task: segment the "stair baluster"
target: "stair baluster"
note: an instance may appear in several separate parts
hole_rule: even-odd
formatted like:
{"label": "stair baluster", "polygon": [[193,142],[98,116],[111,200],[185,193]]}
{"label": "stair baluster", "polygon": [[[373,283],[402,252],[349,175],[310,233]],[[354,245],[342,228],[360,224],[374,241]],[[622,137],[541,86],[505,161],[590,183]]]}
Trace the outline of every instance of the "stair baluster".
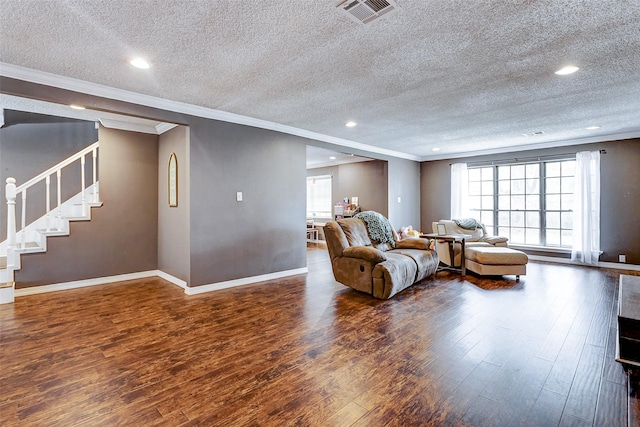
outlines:
{"label": "stair baluster", "polygon": [[58,230],[60,230],[60,225],[62,216],[61,207],[62,206],[61,199],[61,169],[56,170],[57,188],[57,206]]}
{"label": "stair baluster", "polygon": [[13,177],[6,178],[6,187],[5,191],[7,202],[7,247],[11,249],[15,248],[16,242],[16,220],[15,216],[16,194],[16,181]]}
{"label": "stair baluster", "polygon": [[98,193],[97,180],[97,148],[98,147],[94,148],[92,152],[93,168],[93,202],[96,203],[99,201]]}
{"label": "stair baluster", "polygon": [[81,195],[82,211],[82,215],[83,217],[87,215],[86,207],[87,207],[86,203],[85,188],[85,155],[83,154],[80,159],[81,163]]}
{"label": "stair baluster", "polygon": [[27,193],[27,189],[25,188],[21,191],[22,196],[22,200],[21,223],[21,243],[20,247],[24,249],[26,246],[25,238],[26,218],[26,209]]}
{"label": "stair baluster", "polygon": [[50,222],[50,176],[52,175],[47,175],[45,182],[46,180],[45,186],[46,184],[46,230],[47,232],[51,231]]}

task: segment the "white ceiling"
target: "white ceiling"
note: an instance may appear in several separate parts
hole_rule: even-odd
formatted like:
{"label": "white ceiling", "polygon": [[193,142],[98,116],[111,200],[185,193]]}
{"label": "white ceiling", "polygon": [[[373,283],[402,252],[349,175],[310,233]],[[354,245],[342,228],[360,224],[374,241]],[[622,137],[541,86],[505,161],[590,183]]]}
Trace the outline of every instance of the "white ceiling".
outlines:
{"label": "white ceiling", "polygon": [[[590,0],[507,1],[471,0],[397,0],[398,9],[366,25],[356,24],[336,9],[337,0],[298,1],[172,0],[65,0],[0,0],[0,74],[18,78],[21,70],[47,73],[160,99],[246,117],[321,136],[321,140],[369,148],[374,152],[389,152],[420,160],[640,136],[640,0]],[[133,56],[143,56],[153,64],[149,70],[134,69],[126,62]],[[555,76],[554,71],[569,63],[581,68],[570,76]],[[354,129],[343,126],[350,119],[359,123]],[[601,126],[596,130],[584,129],[593,125]],[[523,136],[542,131],[541,135]]]}

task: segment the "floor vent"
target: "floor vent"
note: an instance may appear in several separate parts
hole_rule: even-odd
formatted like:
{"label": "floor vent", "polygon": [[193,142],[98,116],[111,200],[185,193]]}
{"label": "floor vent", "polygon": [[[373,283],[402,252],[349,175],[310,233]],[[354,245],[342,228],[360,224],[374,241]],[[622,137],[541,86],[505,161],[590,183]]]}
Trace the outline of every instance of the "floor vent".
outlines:
{"label": "floor vent", "polygon": [[366,24],[398,8],[398,7],[394,0],[342,0],[336,7],[349,17],[352,20],[357,23]]}

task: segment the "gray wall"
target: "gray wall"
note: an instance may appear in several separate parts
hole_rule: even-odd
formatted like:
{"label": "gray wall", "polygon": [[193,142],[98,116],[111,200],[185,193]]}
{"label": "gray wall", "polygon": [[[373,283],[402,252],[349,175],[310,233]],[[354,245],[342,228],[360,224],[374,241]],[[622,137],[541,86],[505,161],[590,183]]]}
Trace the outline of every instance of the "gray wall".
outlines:
{"label": "gray wall", "polygon": [[[388,203],[389,219],[393,226],[398,230],[404,226],[412,225],[415,230],[422,230],[421,226],[420,207],[420,164],[413,161],[401,159],[390,159],[388,162]],[[402,199],[398,204],[398,197]]]}
{"label": "gray wall", "polygon": [[339,191],[336,202],[348,197],[357,196],[359,199],[359,205],[365,210],[370,210],[382,213],[383,215],[388,216],[388,165],[386,161],[378,160],[372,161],[339,165]]}
{"label": "gray wall", "polygon": [[[305,220],[305,170],[306,146],[302,138],[247,126],[196,118],[190,120],[191,192],[191,286],[196,286],[306,267]],[[236,192],[243,192],[243,201],[236,202]]]}
{"label": "gray wall", "polygon": [[[0,76],[0,92],[62,104],[78,103],[96,109],[190,126],[189,144],[190,168],[190,285],[194,286],[300,268],[306,266],[305,221],[305,160],[307,139],[265,130],[187,115],[27,82]],[[157,269],[158,193],[158,161],[156,141],[154,163],[154,183],[147,188],[153,193],[154,219],[143,213],[140,218],[151,223],[153,230],[146,230],[148,236],[140,236],[140,240],[155,239],[153,266]],[[95,268],[90,277],[101,277],[104,270],[98,266],[104,261],[100,254],[89,261]],[[137,271],[149,269],[145,249],[140,255]],[[236,191],[244,191],[245,202],[235,202]],[[107,229],[118,227],[117,220],[102,225]],[[118,195],[129,200],[129,194]],[[132,260],[136,260],[135,254],[131,254]]]}
{"label": "gray wall", "polygon": [[[0,177],[2,186],[3,202],[0,211],[0,241],[6,240],[6,201],[4,197],[4,188],[7,177],[15,177],[18,186],[98,140],[98,132],[93,122],[51,117],[39,114],[5,110],[5,124],[0,130]],[[45,187],[43,182],[27,190],[27,223],[31,222],[45,213]],[[79,163],[65,168],[62,177],[64,201],[81,190]],[[56,183],[53,179],[51,189],[52,208],[55,206],[56,194]],[[21,197],[18,196],[16,210],[18,221],[21,217]],[[90,157],[88,155],[86,169],[88,180],[91,176]],[[71,169],[78,173],[71,173]]]}
{"label": "gray wall", "polygon": [[16,287],[21,288],[130,273],[157,269],[158,242],[157,237],[158,211],[158,136],[101,128],[99,136],[101,145],[99,158],[100,166],[100,195],[104,206],[92,209],[92,221],[71,223],[71,234],[67,237],[48,237],[48,252],[41,254],[22,255],[22,269],[16,272]]}
{"label": "gray wall", "polygon": [[[190,280],[190,184],[189,129],[183,126],[179,126],[159,136],[158,195],[158,269],[164,272],[187,282]],[[168,207],[168,161],[172,152],[176,154],[178,166],[178,207]]]}
{"label": "gray wall", "polygon": [[[433,221],[444,218],[450,218],[450,164],[457,162],[496,161],[509,159],[591,151],[604,149],[607,153],[601,155],[601,248],[603,252],[599,261],[608,262],[618,262],[618,254],[627,255],[627,263],[640,264],[640,207],[640,139],[621,140],[615,141],[504,154],[427,162],[421,163],[421,220],[425,227]],[[554,254],[544,254],[550,256]]]}
{"label": "gray wall", "polygon": [[328,167],[309,169],[306,176],[332,175],[332,195],[333,205],[337,204],[345,198],[350,198],[356,195],[359,199],[359,205],[364,210],[372,210],[388,216],[388,170],[386,161],[378,160],[345,164]]}

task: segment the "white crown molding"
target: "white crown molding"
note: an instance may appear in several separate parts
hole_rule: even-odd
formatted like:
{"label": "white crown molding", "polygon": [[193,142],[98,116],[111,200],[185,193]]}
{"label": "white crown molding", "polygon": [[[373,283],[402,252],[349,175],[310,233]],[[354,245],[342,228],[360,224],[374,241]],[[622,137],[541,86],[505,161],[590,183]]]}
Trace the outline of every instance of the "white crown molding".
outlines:
{"label": "white crown molding", "polygon": [[307,169],[316,169],[321,168],[341,165],[345,164],[358,163],[366,162],[375,160],[376,159],[371,159],[359,157],[357,160],[350,160],[348,159],[331,161],[327,162],[313,164],[311,165],[307,165]]}
{"label": "white crown molding", "polygon": [[422,157],[360,143],[272,122],[199,106],[137,93],[108,86],[36,70],[7,63],[0,62],[0,75],[7,77],[100,97],[186,114],[199,117],[222,121],[276,131],[292,135],[383,155],[417,161]]}
{"label": "white crown molding", "polygon": [[155,126],[156,132],[159,135],[164,133],[178,126],[177,124],[167,123],[161,123]]}
{"label": "white crown molding", "polygon": [[210,284],[186,288],[184,292],[188,295],[192,295],[214,291],[234,287],[257,283],[269,280],[273,280],[293,275],[304,274],[308,272],[308,267],[300,268],[256,276],[249,277],[232,280]]}
{"label": "white crown molding", "polygon": [[614,133],[565,140],[553,141],[549,141],[541,143],[514,146],[469,152],[444,154],[431,156],[422,156],[419,161],[428,161],[445,160],[458,158],[473,157],[486,155],[511,153],[523,151],[577,145],[603,142],[636,138],[640,138],[640,131],[632,131],[628,132]]}
{"label": "white crown molding", "polygon": [[99,120],[102,125],[107,128],[117,129],[122,130],[142,133],[158,135],[157,126],[149,126],[137,123],[133,123],[115,120],[109,119],[100,118]]}
{"label": "white crown molding", "polygon": [[34,99],[22,98],[16,96],[4,94],[0,94],[0,109],[22,111],[47,115],[51,115],[79,120],[92,121],[97,123],[102,123],[104,127],[151,134],[161,134],[177,126],[176,124],[168,123],[160,123],[156,121],[107,112],[86,109],[78,110],[70,108],[68,105],[56,104],[44,101]]}

